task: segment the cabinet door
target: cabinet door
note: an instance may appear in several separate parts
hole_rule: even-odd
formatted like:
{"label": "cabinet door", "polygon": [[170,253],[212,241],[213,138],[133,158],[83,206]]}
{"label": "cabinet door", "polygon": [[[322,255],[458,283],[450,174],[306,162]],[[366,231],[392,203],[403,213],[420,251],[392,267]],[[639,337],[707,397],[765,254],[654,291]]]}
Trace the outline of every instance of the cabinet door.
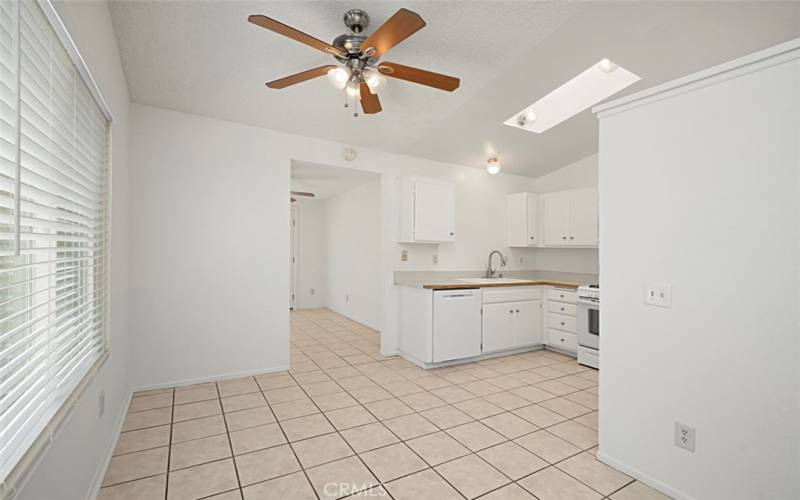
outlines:
{"label": "cabinet door", "polygon": [[543,198],[544,224],[544,243],[547,245],[565,245],[569,244],[570,221],[570,197],[564,193],[554,193]]}
{"label": "cabinet door", "polygon": [[483,352],[488,352],[512,348],[514,344],[514,308],[512,303],[500,303],[498,304],[487,304],[483,305],[482,329],[483,341]]}
{"label": "cabinet door", "polygon": [[517,193],[508,195],[507,202],[508,246],[513,247],[521,247],[528,246],[528,229],[527,210],[528,198],[527,193]]}
{"label": "cabinet door", "polygon": [[543,343],[541,301],[536,300],[513,303],[514,309],[514,346],[517,347]]}
{"label": "cabinet door", "polygon": [[425,242],[447,242],[454,241],[455,231],[454,227],[455,199],[454,189],[451,185],[427,182],[417,180],[415,184],[414,197],[414,240]]}
{"label": "cabinet door", "polygon": [[570,244],[579,245],[598,245],[598,199],[597,192],[592,190],[573,193],[570,205],[570,231],[569,240]]}
{"label": "cabinet door", "polygon": [[538,196],[529,194],[527,202],[527,244],[530,246],[536,245],[540,242],[538,240],[540,237],[538,233],[538,217],[539,213],[538,200]]}

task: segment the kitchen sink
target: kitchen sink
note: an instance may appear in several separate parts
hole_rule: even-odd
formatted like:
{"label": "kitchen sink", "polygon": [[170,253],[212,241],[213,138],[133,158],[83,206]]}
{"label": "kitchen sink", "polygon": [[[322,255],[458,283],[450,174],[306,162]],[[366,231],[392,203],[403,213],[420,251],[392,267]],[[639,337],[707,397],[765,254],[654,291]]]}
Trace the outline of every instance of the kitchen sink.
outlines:
{"label": "kitchen sink", "polygon": [[467,283],[486,284],[509,284],[525,282],[530,280],[507,278],[488,278],[482,277],[484,278],[460,278],[455,280],[458,281]]}

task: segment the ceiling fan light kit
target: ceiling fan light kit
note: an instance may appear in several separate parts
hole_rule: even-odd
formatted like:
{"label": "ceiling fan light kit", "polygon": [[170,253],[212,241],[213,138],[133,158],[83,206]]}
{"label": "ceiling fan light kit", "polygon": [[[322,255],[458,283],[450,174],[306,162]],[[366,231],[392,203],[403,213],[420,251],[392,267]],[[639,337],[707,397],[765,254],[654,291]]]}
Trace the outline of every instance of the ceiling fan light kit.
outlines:
{"label": "ceiling fan light kit", "polygon": [[[365,35],[370,21],[367,13],[359,9],[351,9],[344,14],[343,21],[350,31],[337,37],[330,44],[263,15],[252,15],[247,18],[249,22],[297,41],[334,57],[340,64],[322,66],[266,83],[268,88],[280,89],[325,75],[335,89],[345,91],[345,107],[349,107],[348,99],[359,100],[364,114],[376,114],[383,110],[378,95],[386,84],[385,76],[452,92],[459,87],[461,81],[457,78],[395,63],[379,61],[383,54],[427,25],[417,13],[402,8],[370,35]],[[359,116],[357,110],[353,116]]]}

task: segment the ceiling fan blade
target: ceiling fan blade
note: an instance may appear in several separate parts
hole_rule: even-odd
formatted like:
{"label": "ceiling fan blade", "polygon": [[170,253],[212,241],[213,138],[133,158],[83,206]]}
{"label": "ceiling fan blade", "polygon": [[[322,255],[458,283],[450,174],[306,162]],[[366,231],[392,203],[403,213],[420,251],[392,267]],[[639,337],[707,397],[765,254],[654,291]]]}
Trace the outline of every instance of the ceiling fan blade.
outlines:
{"label": "ceiling fan blade", "polygon": [[426,25],[425,21],[416,13],[407,9],[401,8],[389,19],[367,38],[361,45],[362,51],[367,55],[374,57],[379,57],[390,49],[421,29]]}
{"label": "ceiling fan blade", "polygon": [[346,56],[341,50],[325,42],[314,37],[266,16],[260,15],[250,15],[247,20],[254,24],[294,40],[331,55],[340,56]]}
{"label": "ceiling fan blade", "polygon": [[458,88],[460,84],[460,80],[458,78],[412,67],[390,62],[381,62],[378,67],[380,73],[386,76],[424,85],[447,91],[452,91]]}
{"label": "ceiling fan blade", "polygon": [[362,82],[360,85],[360,100],[362,108],[365,114],[372,114],[379,113],[382,109],[378,95],[371,93],[367,84]]}
{"label": "ceiling fan blade", "polygon": [[323,66],[304,71],[296,74],[272,81],[266,83],[267,87],[274,89],[280,89],[315,78],[326,75],[328,70],[335,67],[334,65],[326,65]]}

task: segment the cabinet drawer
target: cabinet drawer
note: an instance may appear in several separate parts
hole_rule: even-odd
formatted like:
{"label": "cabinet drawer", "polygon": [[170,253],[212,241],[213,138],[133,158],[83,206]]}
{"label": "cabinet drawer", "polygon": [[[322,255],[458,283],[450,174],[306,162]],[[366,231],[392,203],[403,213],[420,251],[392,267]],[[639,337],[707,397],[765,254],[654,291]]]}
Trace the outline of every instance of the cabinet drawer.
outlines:
{"label": "cabinet drawer", "polygon": [[577,350],[577,338],[576,334],[550,329],[548,332],[548,344],[553,346],[573,352]]}
{"label": "cabinet drawer", "polygon": [[548,308],[549,312],[571,316],[576,316],[576,305],[564,302],[548,301]]}
{"label": "cabinet drawer", "polygon": [[572,290],[563,289],[557,288],[553,288],[548,290],[548,300],[555,301],[567,302],[572,304],[576,303],[577,297],[576,291]]}
{"label": "cabinet drawer", "polygon": [[483,300],[483,304],[495,303],[524,301],[541,299],[541,289],[532,287],[521,287],[486,288],[482,288]]}
{"label": "cabinet drawer", "polygon": [[553,313],[548,313],[548,328],[553,328],[575,334],[576,330],[576,318],[573,316],[569,316]]}

